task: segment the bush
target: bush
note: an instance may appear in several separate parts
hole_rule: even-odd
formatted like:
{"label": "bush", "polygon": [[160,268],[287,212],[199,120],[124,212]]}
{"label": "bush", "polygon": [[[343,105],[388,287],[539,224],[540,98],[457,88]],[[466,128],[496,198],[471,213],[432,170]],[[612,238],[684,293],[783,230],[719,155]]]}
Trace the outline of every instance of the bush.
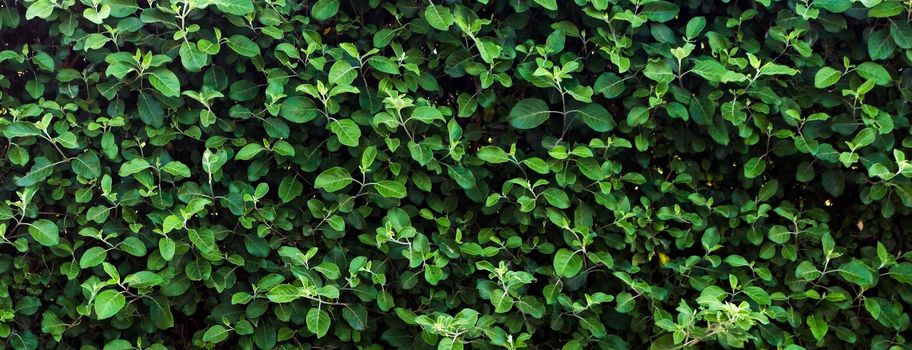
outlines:
{"label": "bush", "polygon": [[3,3],[0,13],[0,104],[0,235],[0,338],[12,349],[184,349],[191,348],[294,349],[531,349],[834,348],[908,349],[912,274],[909,233],[912,210],[912,166],[904,150],[912,146],[909,121],[912,86],[912,2],[891,0],[739,1],[588,0],[387,1],[183,0],[29,0]]}

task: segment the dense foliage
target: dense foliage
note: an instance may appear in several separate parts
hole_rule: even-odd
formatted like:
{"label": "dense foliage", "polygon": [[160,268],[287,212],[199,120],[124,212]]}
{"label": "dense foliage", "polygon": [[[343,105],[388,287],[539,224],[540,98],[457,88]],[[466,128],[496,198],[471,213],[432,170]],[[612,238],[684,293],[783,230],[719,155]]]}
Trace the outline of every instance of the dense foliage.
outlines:
{"label": "dense foliage", "polygon": [[912,96],[912,2],[905,0],[759,0],[753,1],[573,0],[384,1],[378,0],[2,0],[0,16],[0,339],[12,349],[186,349],[190,348],[297,349],[536,349],[827,348],[908,349],[912,300],[912,163],[909,113]]}

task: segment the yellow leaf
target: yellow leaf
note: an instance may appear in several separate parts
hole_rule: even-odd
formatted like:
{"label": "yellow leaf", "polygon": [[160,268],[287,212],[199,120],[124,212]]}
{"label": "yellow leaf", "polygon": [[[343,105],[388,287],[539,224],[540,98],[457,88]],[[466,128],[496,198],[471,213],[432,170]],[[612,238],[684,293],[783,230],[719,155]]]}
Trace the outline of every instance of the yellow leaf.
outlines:
{"label": "yellow leaf", "polygon": [[666,254],[662,252],[659,252],[658,254],[660,265],[663,266],[669,262],[671,260],[669,256]]}

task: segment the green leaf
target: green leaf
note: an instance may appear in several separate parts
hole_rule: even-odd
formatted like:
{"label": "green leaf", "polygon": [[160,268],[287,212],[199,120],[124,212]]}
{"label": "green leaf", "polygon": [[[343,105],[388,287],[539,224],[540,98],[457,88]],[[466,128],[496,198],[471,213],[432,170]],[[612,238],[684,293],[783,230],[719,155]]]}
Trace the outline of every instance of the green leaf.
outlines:
{"label": "green leaf", "polygon": [[367,312],[367,308],[362,304],[356,304],[349,307],[343,308],[342,313],[343,317],[349,324],[353,329],[357,330],[362,331],[367,329],[368,316]]}
{"label": "green leaf", "polygon": [[654,81],[662,83],[668,83],[675,79],[675,76],[670,65],[664,60],[659,59],[651,61],[647,64],[643,72],[646,77]]}
{"label": "green leaf", "polygon": [[501,289],[496,289],[492,291],[490,297],[492,304],[495,308],[495,313],[503,313],[507,312],[511,310],[514,304],[514,300],[508,293]]}
{"label": "green leaf", "polygon": [[86,218],[91,221],[101,224],[107,220],[109,212],[109,208],[103,205],[97,205],[90,208],[86,211]]}
{"label": "green leaf", "polygon": [[268,135],[272,137],[282,139],[290,137],[290,129],[288,125],[281,119],[277,118],[267,118],[264,122],[264,127]]}
{"label": "green leaf", "polygon": [[896,280],[900,282],[905,284],[912,285],[912,263],[904,262],[892,266],[889,272],[891,277]]}
{"label": "green leaf", "polygon": [[473,173],[468,168],[461,166],[454,166],[448,168],[447,174],[458,183],[461,188],[465,189],[470,189],[475,188],[476,184],[476,179]]}
{"label": "green leaf", "polygon": [[838,270],[840,275],[847,281],[863,287],[868,287],[874,284],[874,276],[870,268],[863,262],[860,260],[854,259],[848,263],[840,265]]}
{"label": "green leaf", "polygon": [[109,37],[99,33],[93,33],[85,36],[83,47],[86,51],[91,50],[95,50],[100,49],[106,45],[106,44],[112,40]]}
{"label": "green leaf", "polygon": [[657,22],[666,22],[676,17],[679,10],[678,6],[670,2],[659,0],[657,1],[652,1],[645,4],[642,12],[649,20]]}
{"label": "green leaf", "polygon": [[181,89],[180,82],[175,74],[169,70],[162,68],[151,71],[149,74],[149,80],[153,87],[165,96],[172,97],[176,97],[180,96]]}
{"label": "green leaf", "polygon": [[753,286],[743,288],[743,292],[755,302],[761,305],[771,305],[771,300],[770,295],[763,289],[764,288]]}
{"label": "green leaf", "polygon": [[287,203],[301,195],[303,193],[304,185],[293,176],[285,176],[280,183],[278,190],[279,197],[282,201],[282,203]]}
{"label": "green leaf", "polygon": [[760,72],[761,75],[795,75],[798,71],[790,67],[783,65],[781,65],[770,62],[761,67]]}
{"label": "green leaf", "polygon": [[196,45],[189,42],[183,42],[180,47],[179,52],[182,66],[188,71],[193,72],[199,72],[208,62],[208,55],[199,50]]}
{"label": "green leaf", "polygon": [[551,112],[546,104],[543,100],[535,98],[528,98],[520,101],[513,106],[509,115],[510,125],[518,129],[532,129],[542,124],[548,119]]}
{"label": "green leaf", "polygon": [[483,61],[489,64],[493,64],[495,58],[499,57],[502,50],[501,46],[495,41],[489,38],[481,38],[475,40],[476,46]]}
{"label": "green leaf", "polygon": [[330,125],[330,129],[338,138],[341,144],[351,147],[356,147],[360,144],[361,131],[359,126],[351,119],[333,120]]}
{"label": "green leaf", "polygon": [[588,104],[575,111],[574,115],[583,121],[588,126],[595,131],[600,132],[607,132],[613,130],[615,126],[615,123],[612,114],[605,109],[602,105],[596,104]]}
{"label": "green leaf", "polygon": [[122,164],[118,172],[118,176],[125,177],[138,173],[143,170],[150,168],[151,166],[147,161],[141,158],[135,158]]}
{"label": "green leaf", "polygon": [[159,250],[160,254],[165,261],[170,261],[173,257],[175,253],[176,247],[175,241],[168,237],[164,237],[159,239]]}
{"label": "green leaf", "polygon": [[535,0],[535,2],[547,10],[556,11],[558,10],[557,1],[555,0]]}
{"label": "green leaf", "polygon": [[331,67],[328,74],[329,82],[334,85],[351,85],[358,75],[357,69],[345,60],[337,60]]}
{"label": "green leaf", "polygon": [[47,219],[39,219],[29,225],[28,232],[35,241],[44,246],[56,246],[59,242],[59,230],[57,226],[54,222]]}
{"label": "green leaf", "polygon": [[25,15],[25,20],[30,20],[34,18],[40,18],[45,19],[51,16],[55,7],[55,3],[50,0],[38,0],[28,5]]}
{"label": "green leaf", "polygon": [[897,20],[892,22],[890,28],[890,35],[893,39],[896,45],[901,48],[906,49],[912,49],[912,24],[908,21]]}
{"label": "green leaf", "polygon": [[626,121],[629,126],[633,127],[641,125],[648,121],[649,117],[649,109],[643,106],[636,106],[632,108],[628,113]]}
{"label": "green leaf", "polygon": [[826,10],[833,13],[841,13],[847,10],[852,7],[852,0],[815,0],[813,3],[814,7],[818,7]]}
{"label": "green leaf", "polygon": [[305,97],[297,96],[285,100],[281,105],[280,114],[281,117],[291,122],[301,124],[312,120],[318,116],[322,111],[313,103],[313,101]]}
{"label": "green leaf", "polygon": [[385,47],[390,44],[391,41],[396,37],[397,31],[391,30],[393,29],[382,29],[374,33],[373,40],[373,45],[377,48],[381,48]]}
{"label": "green leaf", "polygon": [[712,58],[696,59],[694,65],[691,71],[709,81],[718,82],[722,81],[722,76],[729,70],[716,60]]}
{"label": "green leaf", "polygon": [[164,279],[156,273],[149,271],[139,271],[139,272],[129,275],[124,278],[124,282],[128,285],[133,288],[147,288],[159,285],[163,283]]}
{"label": "green leaf", "polygon": [[137,237],[132,236],[124,239],[120,244],[120,249],[129,254],[136,257],[141,257],[146,255],[147,251],[145,244]]}
{"label": "green leaf", "polygon": [[35,124],[31,122],[21,121],[16,121],[8,124],[2,127],[3,135],[7,138],[11,139],[19,137],[24,137],[37,136],[42,134],[42,130],[35,126]]}
{"label": "green leaf", "polygon": [[240,160],[248,160],[253,158],[262,151],[265,149],[262,145],[255,143],[249,143],[240,149],[235,156],[235,159]]}
{"label": "green leaf", "polygon": [[570,207],[570,200],[568,196],[565,191],[552,187],[550,187],[541,192],[541,194],[546,200],[549,204],[555,207],[562,209],[566,209]]}
{"label": "green leaf", "polygon": [[707,22],[704,16],[697,16],[699,17],[694,17],[689,20],[685,28],[685,36],[692,39],[697,37],[704,29]]}
{"label": "green leaf", "polygon": [[816,72],[814,80],[814,86],[821,89],[826,88],[833,85],[838,82],[842,75],[841,72],[829,67],[825,66]]}
{"label": "green leaf", "polygon": [[178,161],[172,161],[163,166],[162,170],[169,174],[179,178],[185,178],[191,176],[191,172],[190,168],[186,165]]}
{"label": "green leaf", "polygon": [[875,18],[886,18],[898,15],[904,11],[904,7],[900,2],[896,1],[884,1],[871,8],[868,12],[868,17]]}
{"label": "green leaf", "polygon": [[402,199],[407,196],[407,192],[405,186],[401,182],[390,180],[384,180],[376,182],[375,186],[378,193],[383,196],[389,198],[393,198]]}
{"label": "green leaf", "polygon": [[53,163],[44,157],[36,157],[32,167],[28,173],[24,176],[15,178],[16,185],[20,187],[26,187],[34,185],[44,180],[52,174],[57,163]]}
{"label": "green leaf", "polygon": [[346,187],[352,183],[352,178],[350,173],[345,168],[339,167],[334,167],[324,171],[316,177],[314,184],[315,187],[319,189],[323,189],[328,192],[336,192]]}
{"label": "green leaf", "polygon": [[204,333],[202,338],[204,342],[215,343],[219,343],[223,341],[231,334],[230,330],[221,325],[215,325],[207,329]]}
{"label": "green leaf", "polygon": [[202,252],[205,253],[212,252],[216,250],[216,243],[215,239],[214,234],[211,229],[200,228],[202,229],[189,229],[187,235],[193,245]]}
{"label": "green leaf", "polygon": [[410,119],[414,119],[426,124],[430,124],[437,120],[444,120],[442,113],[436,108],[429,106],[419,106],[413,110],[410,116]]}
{"label": "green leaf", "polygon": [[623,314],[630,312],[634,308],[635,304],[635,298],[630,293],[626,292],[621,292],[616,296],[615,300],[617,304],[615,310]]}
{"label": "green leaf", "polygon": [[782,244],[788,241],[791,237],[792,233],[785,226],[779,225],[775,225],[769,229],[768,235],[769,239],[775,243]]}
{"label": "green leaf", "polygon": [[233,51],[237,52],[241,56],[250,58],[256,56],[260,54],[260,47],[254,42],[248,38],[244,36],[240,35],[232,35],[228,40],[227,44]]}
{"label": "green leaf", "polygon": [[176,215],[169,215],[163,220],[162,227],[162,231],[166,234],[174,230],[183,228],[185,222],[181,218]]}
{"label": "green leaf", "polygon": [[317,338],[321,338],[327,334],[330,326],[331,320],[327,312],[319,308],[315,307],[307,311],[306,318],[305,317],[307,329],[311,332],[316,334]]}
{"label": "green leaf", "polygon": [[424,16],[430,26],[441,31],[447,31],[454,22],[454,20],[449,8],[432,4],[425,8]]}
{"label": "green leaf", "polygon": [[464,345],[460,340],[447,337],[442,339],[441,338],[436,350],[464,350]]}
{"label": "green leaf", "polygon": [[241,16],[245,15],[254,11],[254,6],[252,0],[214,0],[215,4],[220,11],[237,16]]}
{"label": "green leaf", "polygon": [[114,290],[109,289],[104,291],[103,291],[96,296],[94,302],[94,309],[97,319],[106,319],[114,316],[123,308],[126,302],[125,296],[119,292]]}
{"label": "green leaf", "polygon": [[891,82],[892,78],[890,74],[882,65],[872,62],[865,62],[858,65],[856,68],[857,73],[862,77],[869,80],[873,80],[878,85],[887,85]]}
{"label": "green leaf", "polygon": [[872,32],[867,42],[868,54],[872,60],[881,60],[890,58],[893,54],[895,49],[895,44],[888,31],[886,30],[879,30]]}
{"label": "green leaf", "polygon": [[859,133],[852,139],[850,147],[854,150],[867,146],[871,144],[875,141],[877,133],[874,129],[869,127],[870,128],[865,128],[859,131]]}
{"label": "green leaf", "polygon": [[311,14],[313,18],[319,21],[326,20],[336,15],[339,9],[340,5],[340,0],[319,0],[313,5]]}
{"label": "green leaf", "polygon": [[70,163],[74,173],[87,179],[95,179],[101,176],[101,166],[99,157],[95,151],[90,150],[81,154],[75,158]]}
{"label": "green leaf", "polygon": [[162,127],[164,123],[164,111],[159,101],[150,94],[141,93],[138,98],[137,105],[139,115],[143,122],[156,128]]}
{"label": "green leaf", "polygon": [[600,75],[596,80],[593,87],[595,93],[601,93],[604,97],[609,99],[614,98],[622,94],[625,89],[624,80],[614,73],[610,72],[607,72]]}
{"label": "green leaf", "polygon": [[556,274],[561,277],[570,278],[576,276],[582,268],[583,260],[581,253],[571,251],[565,248],[561,248],[555,253],[553,260],[553,267]]}
{"label": "green leaf", "polygon": [[80,268],[84,269],[96,266],[102,263],[106,259],[107,255],[107,251],[100,247],[91,247],[84,252],[79,261]]}
{"label": "green leaf", "polygon": [[744,176],[747,178],[755,178],[759,176],[763,173],[766,168],[766,162],[763,158],[759,157],[753,157],[745,163],[744,168]]}
{"label": "green leaf", "polygon": [[815,339],[819,341],[825,336],[828,331],[828,325],[826,321],[813,315],[808,315],[807,320],[807,324],[811,332]]}
{"label": "green leaf", "polygon": [[479,159],[483,160],[489,163],[496,164],[504,163],[509,161],[509,155],[505,151],[498,147],[494,146],[484,146],[479,149],[476,155]]}
{"label": "green leaf", "polygon": [[302,292],[300,288],[289,284],[281,284],[269,290],[267,297],[271,302],[276,303],[288,303],[298,299],[302,297]]}

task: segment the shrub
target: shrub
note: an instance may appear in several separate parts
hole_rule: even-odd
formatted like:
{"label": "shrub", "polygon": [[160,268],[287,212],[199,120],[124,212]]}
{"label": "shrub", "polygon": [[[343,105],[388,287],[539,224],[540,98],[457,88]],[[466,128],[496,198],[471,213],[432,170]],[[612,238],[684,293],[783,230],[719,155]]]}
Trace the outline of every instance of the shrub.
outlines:
{"label": "shrub", "polygon": [[610,0],[352,1],[221,0],[5,0],[0,8],[0,133],[3,142],[0,157],[0,337],[13,349],[317,348],[322,349],[528,349],[837,348],[906,349],[912,293],[912,244],[908,234],[912,204],[909,113],[912,90],[912,2],[891,0],[717,1]]}

